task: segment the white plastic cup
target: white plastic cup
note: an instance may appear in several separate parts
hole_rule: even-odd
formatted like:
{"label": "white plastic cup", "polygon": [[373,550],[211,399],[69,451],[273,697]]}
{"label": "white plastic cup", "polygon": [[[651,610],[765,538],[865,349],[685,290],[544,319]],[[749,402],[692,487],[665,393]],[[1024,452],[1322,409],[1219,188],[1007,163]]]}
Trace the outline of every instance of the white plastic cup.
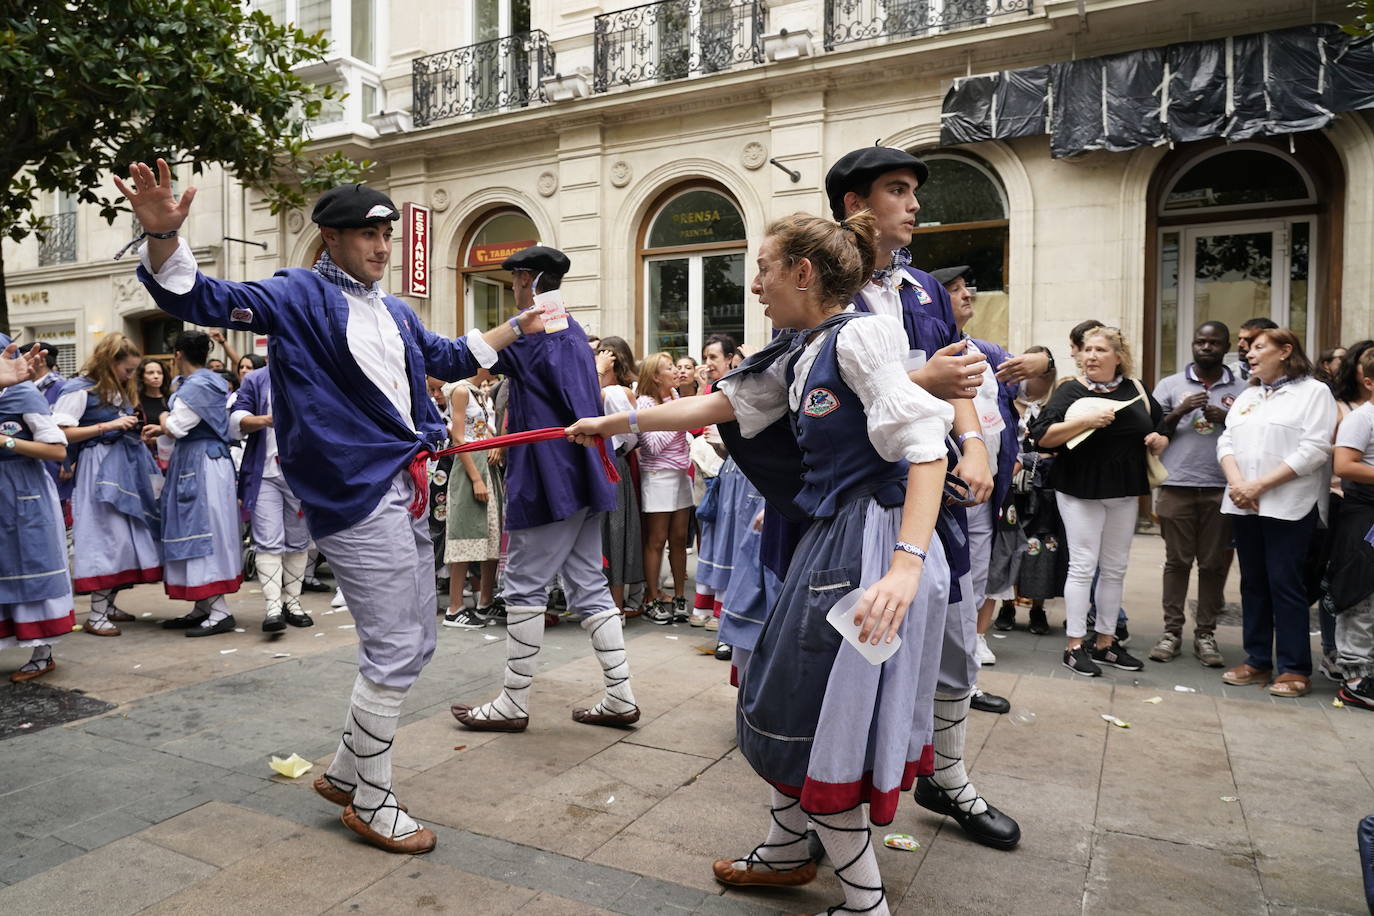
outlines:
{"label": "white plastic cup", "polygon": [[568,313],[561,290],[551,290],[535,296],[534,301],[541,311],[545,333],[554,333],[567,329],[568,325]]}
{"label": "white plastic cup", "polygon": [[860,587],[853,590],[838,600],[827,615],[827,622],[833,627],[872,665],[880,665],[888,659],[901,647],[901,637],[895,635],[891,643],[881,642],[876,645],[858,640],[861,627],[853,623],[854,610],[867,588]]}

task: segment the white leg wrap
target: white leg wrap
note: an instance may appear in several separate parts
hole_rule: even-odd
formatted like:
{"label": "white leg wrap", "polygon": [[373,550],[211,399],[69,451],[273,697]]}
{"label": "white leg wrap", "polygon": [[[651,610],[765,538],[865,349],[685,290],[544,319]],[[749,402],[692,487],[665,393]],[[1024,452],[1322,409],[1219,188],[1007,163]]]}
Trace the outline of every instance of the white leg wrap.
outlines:
{"label": "white leg wrap", "polygon": [[392,788],[391,769],[391,752],[402,703],[408,691],[374,684],[360,674],[355,682],[350,712],[357,783],[352,804],[354,810],[374,831],[393,838],[402,838],[416,832],[418,825],[399,806]]}
{"label": "white leg wrap", "polygon": [[503,688],[500,694],[491,702],[472,708],[471,713],[474,719],[515,719],[528,717],[528,694],[536,669],[536,658],[542,647],[544,635],[544,607],[510,606],[507,610],[507,659]]}
{"label": "white leg wrap", "polygon": [[302,611],[299,602],[308,556],[306,551],[288,553],[281,555],[283,591],[283,600],[286,610],[295,613]]}
{"label": "white leg wrap", "polygon": [[282,596],[283,572],[282,555],[259,552],[256,557],[256,567],[258,579],[261,585],[268,615],[282,612]]}
{"label": "white leg wrap", "polygon": [[602,701],[589,711],[594,714],[624,714],[637,710],[630,684],[630,674],[621,621],[617,609],[613,609],[588,616],[580,624],[590,635],[593,648],[602,667],[606,693]]}
{"label": "white leg wrap", "polygon": [[968,694],[951,698],[937,694],[934,704],[935,727],[934,731],[935,771],[931,778],[933,783],[942,790],[949,799],[967,813],[980,814],[987,810],[987,804],[978,794],[968,777],[963,759],[966,733],[966,720],[972,696]]}

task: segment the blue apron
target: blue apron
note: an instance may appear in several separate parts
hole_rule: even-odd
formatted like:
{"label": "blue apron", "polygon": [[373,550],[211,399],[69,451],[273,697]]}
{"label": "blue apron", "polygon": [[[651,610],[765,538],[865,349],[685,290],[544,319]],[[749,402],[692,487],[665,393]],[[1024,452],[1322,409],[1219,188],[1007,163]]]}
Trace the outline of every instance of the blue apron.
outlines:
{"label": "blue apron", "polygon": [[200,472],[209,460],[230,460],[227,399],[228,387],[223,378],[205,369],[198,369],[187,378],[169,400],[169,408],[183,401],[202,419],[174,446],[161,499],[163,526],[162,536],[164,561],[181,561],[212,555],[215,546],[211,529],[209,505]]}
{"label": "blue apron", "polygon": [[[0,604],[18,604],[57,598],[70,593],[66,555],[62,548],[61,519],[53,513],[49,495],[47,473],[41,461],[0,448]],[[32,432],[24,422],[23,414],[47,414],[48,402],[32,383],[25,382],[0,391],[0,438],[12,437],[18,440],[32,441]]]}

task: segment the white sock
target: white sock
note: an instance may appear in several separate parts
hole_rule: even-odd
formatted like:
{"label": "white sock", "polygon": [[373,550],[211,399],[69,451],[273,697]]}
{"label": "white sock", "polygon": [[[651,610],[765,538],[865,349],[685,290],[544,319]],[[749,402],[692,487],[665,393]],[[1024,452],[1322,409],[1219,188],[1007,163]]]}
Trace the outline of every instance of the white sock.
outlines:
{"label": "white sock", "polygon": [[295,614],[302,612],[299,600],[305,575],[308,556],[306,551],[300,551],[281,554],[283,591],[283,600],[286,611]]}
{"label": "white sock", "polygon": [[357,789],[357,764],[353,746],[353,724],[352,701],[346,711],[345,720],[340,742],[335,755],[324,775],[326,779],[336,788],[351,794]]}
{"label": "white sock", "polygon": [[536,669],[535,659],[541,649],[544,636],[544,607],[507,607],[507,659],[503,690],[493,701],[473,708],[470,713],[475,720],[528,718],[528,694]]}
{"label": "white sock", "polygon": [[737,868],[743,869],[750,863],[763,863],[774,870],[788,870],[801,867],[810,862],[809,844],[806,836],[808,819],[800,807],[799,799],[790,798],[771,786],[770,814],[772,822],[765,841],[754,849],[745,859],[734,863]]}
{"label": "white sock", "polygon": [[200,599],[195,602],[195,608],[198,612],[206,614],[206,619],[201,622],[200,627],[207,627],[213,626],[230,615],[230,611],[223,595],[217,595],[212,597]]}
{"label": "white sock", "polygon": [[966,720],[973,694],[953,698],[937,694],[934,703],[934,737],[935,765],[931,780],[955,804],[966,813],[977,815],[987,811],[987,805],[970,782],[963,759],[966,733]]}
{"label": "white sock", "polygon": [[256,567],[258,579],[261,585],[266,606],[266,615],[280,614],[282,609],[283,562],[280,554],[260,553],[256,557]]}
{"label": "white sock", "polygon": [[593,648],[602,667],[606,694],[600,702],[589,710],[592,714],[624,714],[637,710],[630,684],[630,672],[624,642],[622,624],[618,612],[613,609],[589,616],[582,621],[581,625],[590,635]]}
{"label": "white sock", "polygon": [[52,653],[51,646],[47,644],[40,644],[34,646],[29,660],[21,666],[20,671],[37,671],[46,668],[52,657]]}
{"label": "white sock", "polygon": [[419,830],[419,825],[399,808],[391,783],[391,751],[406,690],[376,685],[360,675],[355,683],[351,706],[353,747],[358,781],[352,804],[354,812],[377,833],[397,839],[408,836]]}
{"label": "white sock", "polygon": [[843,906],[829,909],[829,913],[864,913],[873,916],[888,916],[889,912],[875,854],[870,841],[871,834],[862,805],[839,814],[811,815],[811,820],[844,888],[845,902]]}
{"label": "white sock", "polygon": [[114,625],[108,620],[107,614],[113,609],[114,589],[100,589],[92,592],[90,598],[90,610],[86,625],[90,629],[108,629]]}

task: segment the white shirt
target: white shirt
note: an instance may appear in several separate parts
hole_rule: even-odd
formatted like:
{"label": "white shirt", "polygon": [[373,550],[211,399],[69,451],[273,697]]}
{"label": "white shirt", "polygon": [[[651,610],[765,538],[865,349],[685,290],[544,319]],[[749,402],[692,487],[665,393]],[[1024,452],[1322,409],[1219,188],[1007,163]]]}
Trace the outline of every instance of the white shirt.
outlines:
{"label": "white shirt", "polygon": [[167,422],[163,425],[167,434],[176,440],[182,438],[201,422],[202,418],[182,399],[177,399],[168,412]]}
{"label": "white shirt", "polygon": [[[278,452],[274,427],[269,425],[260,430],[264,437],[264,462],[262,472],[262,478],[274,478],[280,476],[281,472],[277,458]],[[243,439],[247,436],[242,430],[242,420],[252,415],[248,410],[236,410],[231,413],[229,419],[229,433],[233,439]],[[272,395],[269,387],[266,393],[266,415],[272,415]]]}
{"label": "white shirt", "polygon": [[[81,390],[69,392],[60,396],[52,407],[52,418],[57,425],[63,427],[76,427],[80,425],[80,420],[86,410],[88,395],[92,389]],[[113,406],[118,407],[122,405],[123,401],[122,397],[116,394],[111,402]]]}
{"label": "white shirt", "polygon": [[1290,382],[1266,397],[1262,386],[1248,387],[1239,395],[1229,411],[1226,425],[1217,443],[1217,460],[1233,457],[1244,480],[1256,480],[1283,462],[1298,475],[1259,496],[1259,510],[1240,509],[1230,500],[1229,487],[1221,509],[1226,514],[1255,515],[1286,520],[1303,519],[1316,505],[1324,519],[1329,491],[1332,438],[1336,423],[1336,402],[1326,385],[1309,376]]}
{"label": "white shirt", "polygon": [[23,413],[23,420],[32,437],[32,441],[42,443],[67,445],[67,438],[49,413]]}
{"label": "white shirt", "polygon": [[[872,314],[885,316],[895,319],[902,328],[901,340],[906,338],[903,308],[898,287],[902,281],[915,285],[917,281],[904,268],[900,268],[881,281],[870,281],[859,291]],[[914,371],[922,368],[930,355],[921,350],[910,350],[904,359],[903,366],[907,371]]]}
{"label": "white shirt", "polygon": [[[903,364],[906,336],[899,319],[885,315],[848,321],[841,329],[836,348],[841,377],[858,395],[866,413],[868,434],[877,453],[888,462],[903,459],[919,464],[946,456],[946,437],[952,425],[953,407],[912,383]],[[751,439],[790,410],[798,410],[807,387],[807,379],[830,329],[809,340],[797,361],[793,385],[785,384],[787,357],[778,358],[766,371],[732,378],[717,383],[734,408],[742,436]]]}

